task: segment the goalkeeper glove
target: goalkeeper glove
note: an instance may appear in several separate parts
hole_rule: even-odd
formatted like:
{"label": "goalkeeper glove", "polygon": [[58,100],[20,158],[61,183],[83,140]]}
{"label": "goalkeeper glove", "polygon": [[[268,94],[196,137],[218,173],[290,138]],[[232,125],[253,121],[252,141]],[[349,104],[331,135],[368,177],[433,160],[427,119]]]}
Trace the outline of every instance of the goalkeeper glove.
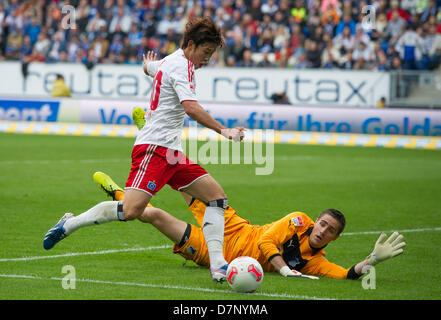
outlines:
{"label": "goalkeeper glove", "polygon": [[285,277],[293,277],[302,278],[315,279],[319,279],[318,277],[307,275],[305,275],[295,270],[290,269],[288,266],[283,266],[279,271],[280,274]]}
{"label": "goalkeeper glove", "polygon": [[387,235],[384,233],[381,234],[375,244],[373,252],[367,257],[369,265],[375,265],[378,263],[394,257],[404,252],[402,248],[407,244],[403,241],[403,236],[397,232],[395,232],[386,240]]}

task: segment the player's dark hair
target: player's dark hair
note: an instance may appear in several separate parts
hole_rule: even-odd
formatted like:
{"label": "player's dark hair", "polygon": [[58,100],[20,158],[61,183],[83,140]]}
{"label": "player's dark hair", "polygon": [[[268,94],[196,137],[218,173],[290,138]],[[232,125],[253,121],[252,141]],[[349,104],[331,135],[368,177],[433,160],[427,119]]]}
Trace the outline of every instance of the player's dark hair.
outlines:
{"label": "player's dark hair", "polygon": [[340,233],[343,232],[344,228],[345,228],[346,220],[343,214],[343,213],[336,209],[329,209],[325,210],[320,214],[318,218],[322,217],[323,215],[327,214],[331,216],[337,220],[340,224],[340,228],[338,232],[338,234],[342,234]]}
{"label": "player's dark hair", "polygon": [[182,50],[187,47],[190,40],[194,42],[196,47],[204,43],[210,42],[211,43],[215,43],[218,47],[222,47],[224,44],[224,40],[222,36],[220,27],[215,23],[211,17],[205,17],[201,18],[196,18],[187,22],[181,46]]}

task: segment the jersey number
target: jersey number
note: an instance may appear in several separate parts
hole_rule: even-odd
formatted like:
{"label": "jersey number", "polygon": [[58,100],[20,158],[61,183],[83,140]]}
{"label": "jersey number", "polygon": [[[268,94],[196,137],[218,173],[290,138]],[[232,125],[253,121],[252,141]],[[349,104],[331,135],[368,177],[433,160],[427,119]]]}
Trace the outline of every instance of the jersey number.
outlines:
{"label": "jersey number", "polygon": [[162,77],[162,71],[158,71],[155,76],[153,82],[152,91],[151,95],[150,108],[152,111],[156,109],[158,106],[159,97],[160,93],[160,89]]}

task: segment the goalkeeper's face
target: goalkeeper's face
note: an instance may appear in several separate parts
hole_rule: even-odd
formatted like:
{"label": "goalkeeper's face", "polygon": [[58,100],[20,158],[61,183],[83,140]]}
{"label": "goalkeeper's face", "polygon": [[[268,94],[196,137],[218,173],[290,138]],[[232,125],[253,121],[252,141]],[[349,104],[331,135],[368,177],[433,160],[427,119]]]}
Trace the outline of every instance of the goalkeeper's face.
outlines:
{"label": "goalkeeper's face", "polygon": [[320,248],[326,245],[330,242],[337,239],[339,235],[339,231],[341,227],[340,222],[329,214],[325,214],[316,220],[312,231],[309,238],[309,242],[312,247],[316,248]]}

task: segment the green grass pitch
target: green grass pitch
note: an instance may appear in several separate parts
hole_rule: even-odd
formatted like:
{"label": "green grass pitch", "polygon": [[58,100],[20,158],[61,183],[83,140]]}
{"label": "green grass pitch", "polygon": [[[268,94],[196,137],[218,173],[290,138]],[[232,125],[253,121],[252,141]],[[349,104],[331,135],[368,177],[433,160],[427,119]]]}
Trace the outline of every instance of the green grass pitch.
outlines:
{"label": "green grass pitch", "polygon": [[[261,286],[255,294],[236,294],[225,284],[213,284],[207,269],[190,262],[183,266],[183,259],[171,252],[171,242],[151,226],[137,221],[122,223],[117,222],[82,229],[61,242],[52,251],[45,251],[42,246],[43,236],[65,212],[81,213],[96,204],[107,199],[91,179],[94,171],[105,171],[123,186],[130,168],[130,155],[134,139],[120,138],[0,134],[0,244],[0,300],[20,299],[42,300],[51,299],[205,299],[239,300],[296,299],[441,299],[441,276],[438,268],[441,261],[439,246],[441,242],[441,151],[373,148],[287,145],[275,145],[274,173],[261,177],[254,173],[259,164],[203,165],[223,185],[232,206],[245,218],[256,224],[268,223],[294,211],[304,211],[314,220],[323,209],[337,208],[346,214],[347,225],[343,235],[325,249],[328,259],[347,268],[363,259],[372,249],[380,231],[402,230],[407,244],[403,255],[375,266],[375,289],[364,289],[362,280],[354,281],[322,278],[318,280],[283,278],[277,274],[266,273]],[[152,200],[153,204],[186,221],[196,222],[178,193],[167,186]],[[71,273],[62,272],[65,266],[75,267],[75,289],[63,289],[63,277]]]}

